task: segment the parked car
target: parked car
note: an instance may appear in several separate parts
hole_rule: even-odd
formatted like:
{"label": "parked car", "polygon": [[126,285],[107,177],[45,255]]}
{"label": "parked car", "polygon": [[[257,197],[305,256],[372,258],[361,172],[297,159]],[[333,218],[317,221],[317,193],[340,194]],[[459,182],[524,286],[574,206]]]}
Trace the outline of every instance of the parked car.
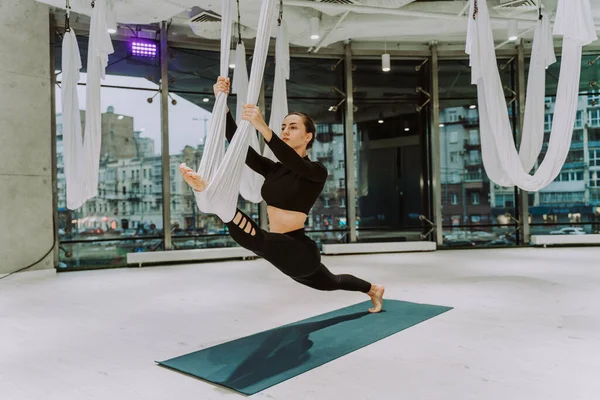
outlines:
{"label": "parked car", "polygon": [[443,246],[452,247],[474,247],[477,245],[473,241],[460,239],[455,239],[457,240],[444,240],[443,245]]}
{"label": "parked car", "polygon": [[577,227],[566,227],[556,231],[551,231],[550,234],[555,235],[583,235],[587,233],[581,228]]}
{"label": "parked car", "polygon": [[500,238],[483,244],[483,246],[487,247],[500,246],[512,246],[516,245],[516,242],[507,238]]}

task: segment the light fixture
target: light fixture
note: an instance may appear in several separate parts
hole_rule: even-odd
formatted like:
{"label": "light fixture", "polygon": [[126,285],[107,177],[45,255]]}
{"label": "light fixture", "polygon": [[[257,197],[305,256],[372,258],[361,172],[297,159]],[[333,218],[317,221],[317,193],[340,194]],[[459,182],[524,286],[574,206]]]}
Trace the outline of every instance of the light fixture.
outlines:
{"label": "light fixture", "polygon": [[444,127],[445,126],[442,122],[441,124],[440,122],[439,127]]}
{"label": "light fixture", "polygon": [[320,21],[318,17],[311,17],[309,21],[310,25],[310,38],[313,40],[318,40],[320,37]]}
{"label": "light fixture", "polygon": [[141,41],[137,39],[131,42],[131,51],[133,56],[146,57],[150,57],[152,58],[157,56],[157,44],[150,41]]}
{"label": "light fixture", "polygon": [[386,53],[382,54],[382,69],[385,73],[386,72],[390,71],[391,67],[390,58],[390,54]]}
{"label": "light fixture", "polygon": [[477,106],[475,105],[470,105],[470,107],[468,108],[472,109],[476,109]]}
{"label": "light fixture", "polygon": [[384,120],[383,119],[379,119],[378,122],[379,124],[383,124],[384,122]]}
{"label": "light fixture", "polygon": [[202,101],[206,103],[207,102],[209,102],[209,98],[205,97],[205,99],[204,97]]}
{"label": "light fixture", "polygon": [[235,49],[233,49],[230,51],[229,64],[229,68],[234,69],[235,67],[236,52]]}
{"label": "light fixture", "polygon": [[509,20],[508,25],[508,40],[511,41],[516,41],[518,38],[518,21],[516,20]]}
{"label": "light fixture", "polygon": [[405,121],[404,124],[404,131],[408,132],[409,130],[410,132],[410,129],[408,121]]}
{"label": "light fixture", "polygon": [[328,110],[328,111],[333,112],[337,112],[337,106],[330,106]]}

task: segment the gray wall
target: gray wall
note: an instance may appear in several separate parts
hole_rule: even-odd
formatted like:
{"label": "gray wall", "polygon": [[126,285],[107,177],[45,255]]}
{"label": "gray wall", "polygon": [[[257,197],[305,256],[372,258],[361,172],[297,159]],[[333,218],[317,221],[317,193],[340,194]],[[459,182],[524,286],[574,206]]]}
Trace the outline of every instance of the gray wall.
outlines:
{"label": "gray wall", "polygon": [[[51,93],[49,39],[49,7],[31,0],[0,0],[0,275],[20,269],[41,259],[54,245],[53,227],[51,119]],[[32,269],[54,268],[52,252]]]}

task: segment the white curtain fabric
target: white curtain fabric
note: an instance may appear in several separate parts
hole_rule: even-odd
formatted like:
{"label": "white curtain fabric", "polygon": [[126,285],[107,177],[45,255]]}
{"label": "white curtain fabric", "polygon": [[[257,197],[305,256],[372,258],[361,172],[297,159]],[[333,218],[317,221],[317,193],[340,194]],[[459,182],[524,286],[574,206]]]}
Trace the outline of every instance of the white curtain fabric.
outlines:
{"label": "white curtain fabric", "polygon": [[[202,212],[215,214],[225,222],[231,221],[235,213],[242,175],[249,144],[250,135],[255,132],[249,121],[241,121],[225,154],[225,124],[227,95],[219,92],[213,110],[213,117],[210,123],[202,159],[197,173],[208,182],[207,188],[201,192],[194,192],[197,205]],[[275,0],[262,0],[261,10],[248,90],[245,104],[253,104],[257,103],[269,45],[271,23],[273,19]],[[229,1],[222,1],[221,57],[220,76],[228,76],[229,46],[231,38],[231,13]]]}
{"label": "white curtain fabric", "polygon": [[68,130],[63,133],[65,142],[65,173],[67,181],[67,208],[74,209],[81,207],[87,200],[96,196],[97,192],[101,143],[101,85],[100,80],[105,78],[105,70],[108,63],[108,55],[114,52],[111,39],[107,30],[106,15],[109,0],[97,0],[92,13],[88,51],[86,97],[86,117],[85,134],[81,137],[81,126],[77,93],[77,83],[81,66],[81,60],[75,35],[73,31],[63,37],[63,61],[66,65],[63,88],[63,108],[67,113],[63,112],[63,124]]}
{"label": "white curtain fabric", "polygon": [[560,0],[554,34],[564,35],[562,56],[554,119],[548,151],[543,161],[533,176],[528,173],[535,163],[540,151],[543,138],[543,106],[545,81],[539,76],[544,74],[544,68],[553,61],[553,55],[550,51],[549,25],[544,22],[538,24],[536,31],[532,65],[533,70],[529,81],[521,154],[517,152],[512,136],[503,89],[498,70],[493,38],[486,1],[477,0],[477,12],[474,19],[475,0],[470,0],[470,9],[466,51],[470,56],[472,72],[472,83],[477,85],[480,119],[480,131],[483,163],[490,180],[501,186],[517,186],[526,191],[538,191],[553,181],[559,173],[568,155],[577,108],[582,46],[588,44],[597,39],[590,8],[589,0]]}
{"label": "white curtain fabric", "polygon": [[77,87],[82,66],[81,59],[75,32],[72,28],[69,32],[65,32],[62,43],[62,89],[63,149],[64,170],[66,181],[66,190],[67,208],[72,209],[78,209],[85,201],[83,190],[83,142],[79,104],[77,92]]}
{"label": "white curtain fabric", "polygon": [[[288,102],[287,97],[286,82],[289,78],[290,65],[289,48],[289,40],[285,21],[282,20],[277,37],[276,46],[275,76],[274,80],[273,95],[269,126],[274,134],[280,135],[281,125],[285,117],[288,113]],[[264,182],[263,177],[246,166],[244,168],[240,189],[240,194],[247,200],[256,203],[262,202],[261,189]],[[240,54],[246,54],[240,52],[240,44],[236,50],[236,68],[234,74],[233,92],[238,94],[238,103],[237,101],[238,112],[236,112],[238,124],[240,123],[240,119],[241,109],[245,98],[240,93],[246,93],[248,84],[247,73],[245,66],[245,57],[240,60]],[[250,137],[250,145],[260,154],[260,147],[256,133],[255,131]],[[277,162],[279,161],[268,146],[264,146],[263,156]],[[244,68],[241,71],[237,66],[243,63]]]}

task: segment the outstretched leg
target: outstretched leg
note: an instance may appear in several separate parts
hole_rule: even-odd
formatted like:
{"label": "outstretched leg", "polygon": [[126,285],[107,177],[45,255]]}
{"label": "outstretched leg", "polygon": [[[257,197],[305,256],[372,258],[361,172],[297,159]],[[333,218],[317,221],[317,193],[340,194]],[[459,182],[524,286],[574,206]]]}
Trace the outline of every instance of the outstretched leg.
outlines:
{"label": "outstretched leg", "polygon": [[352,275],[346,274],[335,275],[328,270],[322,263],[319,268],[314,274],[305,277],[297,278],[292,278],[296,281],[310,287],[318,290],[331,291],[335,290],[358,291],[368,294],[373,303],[373,308],[369,309],[370,312],[381,312],[383,305],[383,296],[385,288],[380,285],[375,285],[358,278]]}

